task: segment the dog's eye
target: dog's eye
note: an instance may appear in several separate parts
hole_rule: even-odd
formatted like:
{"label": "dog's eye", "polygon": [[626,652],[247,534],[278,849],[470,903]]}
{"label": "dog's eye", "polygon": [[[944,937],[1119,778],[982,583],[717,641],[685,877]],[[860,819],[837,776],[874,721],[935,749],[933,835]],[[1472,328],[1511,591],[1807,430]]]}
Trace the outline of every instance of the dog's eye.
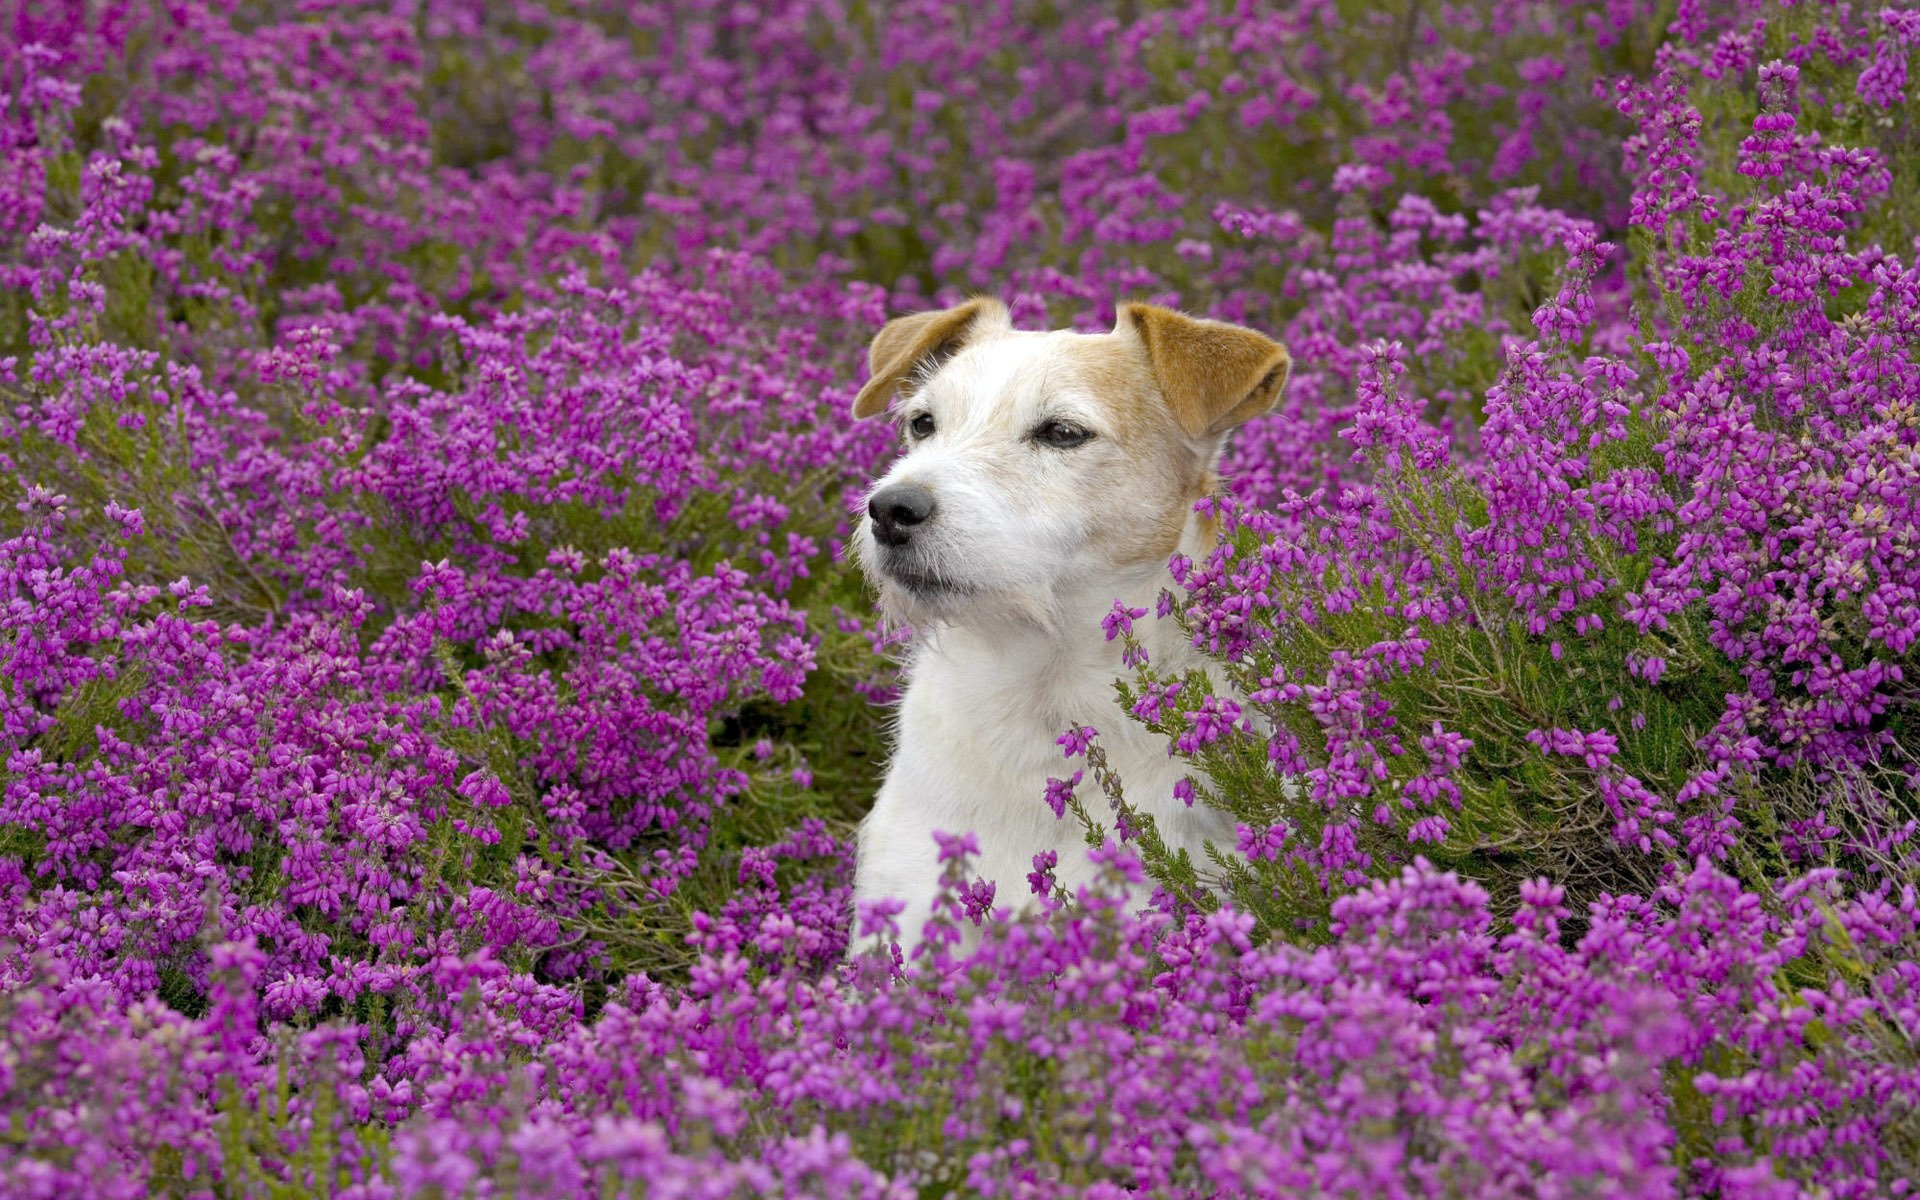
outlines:
{"label": "dog's eye", "polygon": [[1082,428],[1063,421],[1050,420],[1037,427],[1032,434],[1034,440],[1044,445],[1058,449],[1067,449],[1079,446],[1091,440],[1094,434]]}
{"label": "dog's eye", "polygon": [[915,415],[908,421],[908,428],[911,435],[915,440],[925,439],[935,432],[935,423],[931,414],[923,412]]}

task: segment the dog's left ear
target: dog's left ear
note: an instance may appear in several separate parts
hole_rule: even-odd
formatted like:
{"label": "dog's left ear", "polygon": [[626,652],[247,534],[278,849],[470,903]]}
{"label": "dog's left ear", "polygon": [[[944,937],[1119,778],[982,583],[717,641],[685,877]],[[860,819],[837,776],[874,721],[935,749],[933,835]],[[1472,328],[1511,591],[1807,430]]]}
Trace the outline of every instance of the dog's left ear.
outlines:
{"label": "dog's left ear", "polygon": [[1280,344],[1250,329],[1214,320],[1193,318],[1153,305],[1130,303],[1121,305],[1115,333],[1129,332],[1143,342],[1158,386],[1182,429],[1192,438],[1220,434],[1270,410],[1278,400],[1290,372],[1290,357]]}
{"label": "dog's left ear", "polygon": [[979,297],[949,309],[923,312],[889,321],[874,338],[869,351],[870,380],[856,396],[851,413],[858,420],[884,413],[897,390],[923,363],[948,356],[989,327],[1012,328],[1008,309],[997,299]]}

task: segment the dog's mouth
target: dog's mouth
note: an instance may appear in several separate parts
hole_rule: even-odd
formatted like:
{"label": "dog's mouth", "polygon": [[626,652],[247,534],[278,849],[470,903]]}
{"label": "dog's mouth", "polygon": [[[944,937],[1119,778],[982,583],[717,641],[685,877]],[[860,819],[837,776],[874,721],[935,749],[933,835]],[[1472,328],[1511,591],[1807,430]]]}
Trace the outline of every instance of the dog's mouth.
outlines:
{"label": "dog's mouth", "polygon": [[907,563],[890,562],[883,565],[883,572],[888,579],[913,594],[927,597],[961,595],[975,590],[970,586],[942,575]]}

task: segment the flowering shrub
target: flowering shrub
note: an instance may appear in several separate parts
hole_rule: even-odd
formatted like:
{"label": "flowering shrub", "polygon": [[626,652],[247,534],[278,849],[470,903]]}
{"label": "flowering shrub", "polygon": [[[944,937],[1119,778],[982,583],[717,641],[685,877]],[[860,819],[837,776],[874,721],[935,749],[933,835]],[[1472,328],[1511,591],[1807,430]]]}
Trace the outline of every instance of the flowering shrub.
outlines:
{"label": "flowering shrub", "polygon": [[[1341,432],[1361,469],[1352,488],[1283,494],[1228,514],[1237,535],[1204,564],[1174,564],[1187,596],[1175,607],[1197,643],[1220,655],[1275,734],[1260,745],[1231,733],[1204,681],[1141,678],[1136,711],[1198,751],[1219,778],[1252,778],[1269,764],[1306,784],[1297,806],[1265,785],[1247,789],[1258,856],[1352,883],[1406,842],[1501,858],[1518,849],[1578,856],[1559,868],[1617,887],[1623,871],[1656,879],[1662,858],[1743,859],[1769,872],[1869,852],[1901,858],[1914,761],[1908,677],[1920,608],[1920,562],[1913,554],[1916,421],[1910,314],[1920,275],[1879,246],[1855,247],[1848,222],[1889,185],[1885,157],[1794,133],[1798,68],[1780,60],[1759,66],[1758,112],[1720,195],[1695,151],[1702,117],[1688,105],[1686,55],[1664,52],[1653,82],[1623,87],[1621,108],[1641,125],[1627,147],[1638,174],[1633,223],[1664,320],[1637,332],[1605,329],[1604,272],[1614,249],[1577,221],[1542,222],[1567,250],[1560,286],[1534,314],[1534,339],[1508,338],[1469,453],[1423,415],[1443,392],[1413,372],[1406,341],[1373,341],[1357,349],[1352,423]],[[1728,33],[1720,48],[1752,55],[1751,37]]]}
{"label": "flowering shrub", "polygon": [[[9,1195],[217,1195],[1890,1195],[1910,1190],[1918,1165],[1915,636],[1920,627],[1920,277],[1911,261],[1915,12],[1807,4],[1140,5],[1093,15],[1050,4],[432,4],[36,6],[1,47],[0,170],[0,704],[1,1178]],[[944,841],[947,914],[906,969],[845,947],[890,914],[848,912],[849,832],[873,788],[891,643],[839,556],[857,494],[890,454],[883,432],[844,420],[865,338],[889,314],[968,287],[1006,291],[1021,321],[1099,323],[1125,294],[1180,302],[1281,333],[1298,365],[1283,406],[1236,439],[1218,552],[1173,564],[1162,612],[1117,611],[1105,633],[1130,642],[1132,710],[1195,767],[1189,797],[1235,813],[1241,839],[1205,864],[1169,856],[1085,729],[1041,803],[1085,824],[1110,878],[1070,897],[1036,859],[1030,912],[971,880],[965,830]],[[1178,620],[1235,687],[1160,674],[1130,633],[1141,619]],[[1155,907],[1128,912],[1115,881],[1161,883]]]}

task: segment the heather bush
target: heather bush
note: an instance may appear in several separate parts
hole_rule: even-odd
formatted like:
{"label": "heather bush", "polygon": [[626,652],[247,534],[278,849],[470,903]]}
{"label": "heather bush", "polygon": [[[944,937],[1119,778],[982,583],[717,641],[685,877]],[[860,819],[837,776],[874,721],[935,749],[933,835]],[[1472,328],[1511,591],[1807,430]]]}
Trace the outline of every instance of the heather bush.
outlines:
{"label": "heather bush", "polygon": [[[1256,867],[1237,894],[1250,905],[1308,875],[1307,897],[1417,848],[1515,883],[1544,867],[1572,887],[1647,889],[1673,864],[1731,860],[1756,881],[1817,864],[1902,867],[1918,736],[1908,710],[1920,566],[1914,559],[1913,268],[1858,232],[1891,176],[1879,154],[1796,133],[1798,68],[1780,59],[1759,63],[1751,126],[1726,195],[1710,191],[1689,86],[1719,95],[1740,85],[1713,71],[1693,80],[1686,53],[1663,53],[1657,79],[1623,89],[1621,108],[1640,123],[1627,149],[1637,171],[1633,233],[1642,247],[1648,305],[1636,330],[1606,330],[1605,276],[1615,249],[1576,221],[1546,225],[1566,246],[1559,288],[1533,315],[1533,338],[1506,338],[1503,370],[1486,393],[1472,449],[1430,411],[1451,398],[1430,379],[1442,339],[1370,341],[1355,350],[1352,487],[1260,495],[1226,513],[1234,535],[1205,564],[1173,564],[1184,594],[1169,606],[1199,644],[1222,657],[1244,700],[1211,694],[1205,675],[1163,680],[1148,665],[1128,691],[1136,712],[1198,758],[1238,814]],[[1302,780],[1298,797],[1270,786],[1274,769]],[[1756,58],[1748,37],[1721,39]]]}
{"label": "heather bush", "polygon": [[[1915,270],[1914,11],[1829,4],[1164,4],[412,5],[34,5],[0,39],[0,653],[1,1181],[18,1196],[1883,1195],[1910,1191],[1918,1164],[1915,635],[1920,628],[1920,279]],[[1125,296],[1180,303],[1279,334],[1298,365],[1284,401],[1230,448],[1217,551],[1171,565],[1160,613],[1117,609],[1104,628],[1133,652],[1125,699],[1193,767],[1190,799],[1232,811],[1241,836],[1204,863],[1168,856],[1089,729],[1068,733],[1052,804],[1085,826],[1107,877],[1069,896],[1037,857],[1028,911],[971,879],[965,830],[944,841],[944,913],[911,964],[844,950],[896,914],[849,911],[850,830],[874,788],[895,646],[840,554],[861,489],[892,452],[884,432],[845,420],[865,340],[886,316],[977,287],[1006,293],[1021,323],[1099,324]],[[1132,640],[1141,620],[1178,621],[1218,670],[1170,678]],[[1115,884],[1152,878],[1160,896],[1131,912]]]}

